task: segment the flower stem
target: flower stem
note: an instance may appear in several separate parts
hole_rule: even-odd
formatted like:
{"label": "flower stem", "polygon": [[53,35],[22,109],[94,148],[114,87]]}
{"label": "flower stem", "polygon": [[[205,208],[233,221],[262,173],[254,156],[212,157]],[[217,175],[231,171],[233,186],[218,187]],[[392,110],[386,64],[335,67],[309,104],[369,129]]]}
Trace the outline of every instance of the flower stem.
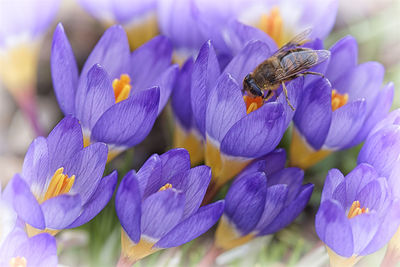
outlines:
{"label": "flower stem", "polygon": [[202,202],[202,206],[209,204],[212,201],[219,191],[221,187],[214,183],[210,183],[210,184],[207,190]]}
{"label": "flower stem", "polygon": [[200,267],[209,267],[214,266],[214,264],[216,260],[216,258],[224,252],[223,249],[219,248],[214,245],[213,245],[206,254],[201,261],[197,266]]}
{"label": "flower stem", "polygon": [[134,260],[132,260],[127,256],[122,253],[121,253],[120,257],[116,266],[119,267],[129,267],[136,263],[136,261]]}
{"label": "flower stem", "polygon": [[29,121],[36,136],[43,136],[44,133],[42,129],[38,120],[37,103],[35,93],[34,95],[35,90],[31,89],[27,89],[25,90],[19,90],[24,93],[15,94],[14,97],[19,107],[22,111],[24,115]]}

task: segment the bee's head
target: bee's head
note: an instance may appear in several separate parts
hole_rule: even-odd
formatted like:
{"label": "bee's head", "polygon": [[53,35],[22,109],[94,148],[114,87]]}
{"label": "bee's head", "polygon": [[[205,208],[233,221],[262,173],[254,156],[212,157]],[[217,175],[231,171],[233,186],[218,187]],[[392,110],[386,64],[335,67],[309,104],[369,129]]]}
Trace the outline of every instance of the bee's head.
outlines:
{"label": "bee's head", "polygon": [[255,82],[255,81],[251,74],[249,74],[244,78],[243,83],[243,90],[249,93],[253,96],[255,97],[258,96],[263,96],[263,92]]}

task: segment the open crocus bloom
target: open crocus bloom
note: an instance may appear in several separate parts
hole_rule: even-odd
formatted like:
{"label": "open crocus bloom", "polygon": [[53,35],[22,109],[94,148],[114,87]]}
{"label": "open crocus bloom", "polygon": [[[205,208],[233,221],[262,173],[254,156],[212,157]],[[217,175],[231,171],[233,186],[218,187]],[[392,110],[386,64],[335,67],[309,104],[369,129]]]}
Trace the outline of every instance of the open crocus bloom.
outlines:
{"label": "open crocus bloom", "polygon": [[321,204],[315,220],[316,231],[318,235],[327,247],[331,262],[331,266],[352,266],[363,256],[373,253],[383,247],[395,233],[400,223],[400,204],[399,200],[394,198],[390,191],[386,178],[379,175],[375,169],[371,165],[363,163],[359,165],[345,177],[339,170],[333,169],[328,173],[323,190],[321,198]]}
{"label": "open crocus bloom", "polygon": [[167,102],[178,70],[176,66],[170,66],[172,49],[171,45],[165,37],[156,37],[139,48],[131,54],[126,35],[121,26],[113,26],[106,31],[88,58],[79,76],[74,56],[63,27],[59,24],[54,34],[51,61],[52,77],[56,95],[61,109],[65,115],[73,115],[78,118],[82,126],[86,145],[92,142],[105,142],[109,147],[109,159],[114,158],[120,152],[141,142],[151,130],[156,118]]}
{"label": "open crocus bloom", "polygon": [[95,143],[84,148],[81,128],[79,122],[74,118],[66,117],[53,129],[47,138],[39,137],[32,142],[26,154],[21,174],[16,174],[4,190],[3,198],[11,204],[18,216],[25,225],[26,230],[30,236],[43,232],[55,234],[63,229],[76,227],[86,223],[99,213],[109,201],[114,191],[117,180],[117,175],[115,171],[106,177],[102,178],[107,158],[107,146],[102,143]]}
{"label": "open crocus bloom", "polygon": [[161,249],[179,246],[192,240],[205,232],[217,222],[224,210],[224,202],[220,201],[206,206],[200,206],[211,178],[211,170],[206,166],[199,166],[191,169],[189,155],[185,149],[173,149],[159,156],[155,154],[148,159],[137,173],[131,171],[123,178],[116,195],[116,211],[122,226],[122,249],[121,258],[125,258],[129,262],[134,262]]}

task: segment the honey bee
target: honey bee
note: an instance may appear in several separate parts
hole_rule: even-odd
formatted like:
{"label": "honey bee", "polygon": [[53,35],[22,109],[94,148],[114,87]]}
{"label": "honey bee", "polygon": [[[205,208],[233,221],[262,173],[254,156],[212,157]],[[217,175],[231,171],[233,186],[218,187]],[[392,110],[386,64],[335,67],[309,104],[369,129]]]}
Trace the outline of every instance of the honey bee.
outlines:
{"label": "honey bee", "polygon": [[301,47],[300,46],[307,42],[311,29],[307,29],[295,37],[283,46],[270,57],[257,66],[254,71],[246,76],[243,81],[243,91],[247,92],[247,94],[253,97],[262,97],[266,101],[270,100],[281,85],[288,104],[293,111],[294,109],[288,98],[288,95],[285,83],[290,81],[296,78],[307,74],[318,75],[324,78],[323,74],[306,70],[314,66],[315,66],[327,59],[330,55],[330,51],[324,50],[314,50],[309,48]]}

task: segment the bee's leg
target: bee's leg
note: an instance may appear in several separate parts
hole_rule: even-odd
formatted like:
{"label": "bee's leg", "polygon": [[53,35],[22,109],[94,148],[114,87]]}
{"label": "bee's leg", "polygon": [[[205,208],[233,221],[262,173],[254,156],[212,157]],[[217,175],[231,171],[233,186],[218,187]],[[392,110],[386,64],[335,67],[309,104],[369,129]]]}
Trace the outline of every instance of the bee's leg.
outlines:
{"label": "bee's leg", "polygon": [[286,100],[291,109],[294,111],[295,109],[291,104],[289,100],[288,95],[287,89],[284,82],[280,83],[282,84],[283,92],[284,90]]}
{"label": "bee's leg", "polygon": [[274,96],[275,92],[271,90],[268,90],[268,92],[262,96],[265,102],[266,102],[272,98]]}

